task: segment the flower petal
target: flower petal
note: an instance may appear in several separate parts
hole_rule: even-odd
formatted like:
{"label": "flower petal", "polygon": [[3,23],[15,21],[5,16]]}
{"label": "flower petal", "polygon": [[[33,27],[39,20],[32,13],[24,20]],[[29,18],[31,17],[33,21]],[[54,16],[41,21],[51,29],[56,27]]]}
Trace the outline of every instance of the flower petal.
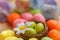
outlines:
{"label": "flower petal", "polygon": [[26,22],[25,24],[28,28],[31,24],[30,22]]}
{"label": "flower petal", "polygon": [[31,28],[27,28],[24,30],[29,30]]}
{"label": "flower petal", "polygon": [[17,31],[16,33],[17,35],[21,34],[21,31]]}
{"label": "flower petal", "polygon": [[25,25],[24,22],[20,22],[22,23],[17,24],[17,28],[18,27]]}
{"label": "flower petal", "polygon": [[12,29],[15,31],[16,31],[20,30],[17,28]]}
{"label": "flower petal", "polygon": [[22,34],[24,34],[26,30],[22,30],[22,32],[21,30]]}

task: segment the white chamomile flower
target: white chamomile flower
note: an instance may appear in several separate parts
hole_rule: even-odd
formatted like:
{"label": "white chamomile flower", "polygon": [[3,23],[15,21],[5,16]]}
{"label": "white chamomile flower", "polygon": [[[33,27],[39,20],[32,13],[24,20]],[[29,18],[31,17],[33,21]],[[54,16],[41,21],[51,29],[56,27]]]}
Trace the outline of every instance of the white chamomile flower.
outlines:
{"label": "white chamomile flower", "polygon": [[24,24],[28,27],[32,25],[32,23],[31,22],[27,22]]}
{"label": "white chamomile flower", "polygon": [[23,22],[17,24],[18,27],[24,25],[25,27],[25,23]]}
{"label": "white chamomile flower", "polygon": [[12,30],[16,31],[16,34],[18,34],[16,35],[23,34],[27,31],[25,30],[29,30],[30,29],[26,27],[24,23],[21,23],[17,25],[17,27]]}

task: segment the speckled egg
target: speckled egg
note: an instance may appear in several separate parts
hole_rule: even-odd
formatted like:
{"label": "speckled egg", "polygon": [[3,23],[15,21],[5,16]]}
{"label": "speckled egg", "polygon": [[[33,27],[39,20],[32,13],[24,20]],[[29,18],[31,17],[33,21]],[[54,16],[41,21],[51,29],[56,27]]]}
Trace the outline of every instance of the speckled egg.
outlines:
{"label": "speckled egg", "polygon": [[31,13],[25,12],[26,13],[22,13],[21,18],[22,18],[29,21],[33,20],[33,17]]}

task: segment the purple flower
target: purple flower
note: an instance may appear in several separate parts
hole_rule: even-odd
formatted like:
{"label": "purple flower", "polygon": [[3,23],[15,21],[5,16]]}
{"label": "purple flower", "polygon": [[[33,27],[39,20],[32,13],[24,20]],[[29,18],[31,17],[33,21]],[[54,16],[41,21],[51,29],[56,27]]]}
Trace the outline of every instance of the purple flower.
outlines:
{"label": "purple flower", "polygon": [[8,13],[9,11],[9,7],[7,3],[3,2],[4,3],[0,3],[0,7],[7,11]]}
{"label": "purple flower", "polygon": [[5,2],[0,2],[0,21],[3,22],[7,21],[7,17],[9,13],[9,7],[7,3]]}
{"label": "purple flower", "polygon": [[52,5],[57,5],[56,1],[54,0],[46,0],[45,3]]}

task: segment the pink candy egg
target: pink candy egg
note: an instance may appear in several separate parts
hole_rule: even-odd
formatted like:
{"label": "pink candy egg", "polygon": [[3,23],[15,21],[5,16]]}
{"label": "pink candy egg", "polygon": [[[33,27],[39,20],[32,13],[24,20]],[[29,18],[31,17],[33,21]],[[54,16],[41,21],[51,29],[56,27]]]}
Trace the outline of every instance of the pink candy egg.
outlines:
{"label": "pink candy egg", "polygon": [[16,19],[15,21],[14,19],[13,26],[14,27],[16,27],[17,24],[22,22],[26,22],[26,20],[22,19]]}
{"label": "pink candy egg", "polygon": [[41,22],[45,23],[45,19],[43,15],[41,14],[35,14],[33,18],[35,20],[33,21]]}
{"label": "pink candy egg", "polygon": [[33,17],[31,13],[26,12],[22,14],[21,17],[26,20],[29,21],[33,20]]}

